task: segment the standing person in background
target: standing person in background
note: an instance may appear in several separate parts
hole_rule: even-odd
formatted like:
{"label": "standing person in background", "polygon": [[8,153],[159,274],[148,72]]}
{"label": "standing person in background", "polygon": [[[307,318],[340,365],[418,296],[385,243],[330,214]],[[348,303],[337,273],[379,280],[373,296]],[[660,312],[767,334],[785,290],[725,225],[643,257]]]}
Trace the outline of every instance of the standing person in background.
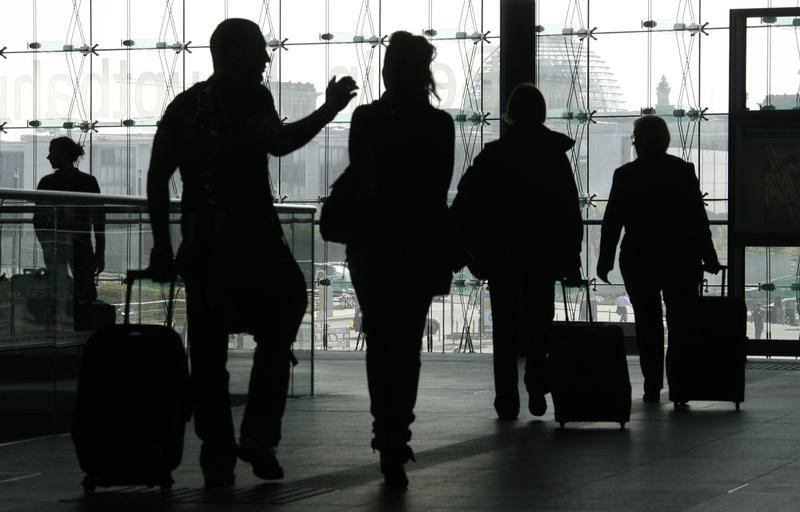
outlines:
{"label": "standing person in background", "polygon": [[[379,100],[356,109],[352,118],[349,142],[350,165],[362,173],[362,179],[371,181],[372,200],[387,206],[380,211],[380,229],[374,229],[368,238],[346,245],[353,285],[363,312],[363,329],[367,336],[367,373],[371,412],[374,419],[372,447],[380,451],[381,468],[387,488],[404,491],[409,483],[403,464],[415,458],[409,444],[419,381],[421,343],[427,315],[433,296],[448,293],[451,280],[447,246],[449,223],[447,196],[454,164],[454,122],[448,114],[431,106],[429,97],[437,94],[430,66],[436,51],[425,38],[404,32],[391,34],[382,72],[386,90]],[[403,268],[403,276],[398,283],[397,268]]]}
{"label": "standing person in background", "polygon": [[752,313],[752,319],[754,327],[754,335],[755,339],[761,339],[764,327],[765,317],[765,312],[763,306],[758,305]]}
{"label": "standing person in background", "polygon": [[616,312],[619,316],[619,322],[627,322],[628,314],[627,306],[631,305],[627,295],[622,294],[617,297],[617,307]]}
{"label": "standing person in background", "polygon": [[[253,474],[260,479],[281,479],[285,475],[276,455],[290,376],[291,347],[308,304],[304,276],[291,255],[274,206],[268,168],[269,155],[283,156],[307,144],[355,95],[356,83],[349,77],[328,83],[323,106],[298,122],[283,124],[276,111],[272,96],[262,81],[269,58],[264,37],[258,25],[246,19],[230,18],[219,24],[209,40],[215,74],[177,96],[165,111],[154,140],[147,187],[154,244],[149,269],[153,279],[164,282],[173,279],[175,267],[169,229],[169,180],[178,167],[184,186],[181,207],[182,241],[176,264],[186,284],[192,394],[195,430],[202,441],[200,463],[207,488],[234,484],[236,457],[252,465]],[[228,333],[249,331],[257,342],[238,446],[235,437],[226,369]],[[254,261],[254,267],[244,271],[236,267],[243,261]],[[247,329],[229,327],[233,321],[247,323]]]}
{"label": "standing person in background", "polygon": [[[600,254],[597,266],[597,276],[608,284],[608,273],[613,269],[616,249],[623,227],[625,232],[621,245],[619,260],[623,280],[634,310],[636,335],[644,381],[644,402],[659,403],[664,371],[664,334],[661,293],[665,304],[669,341],[666,362],[668,383],[672,370],[669,353],[679,343],[690,338],[692,301],[698,294],[704,265],[709,272],[717,273],[720,269],[699,185],[693,165],[667,153],[670,140],[669,128],[661,117],[643,116],[634,121],[633,144],[637,153],[637,159],[618,168],[615,172],[602,224]],[[654,202],[659,196],[665,201]]]}
{"label": "standing person in background", "polygon": [[[522,83],[515,88],[509,99],[504,120],[511,126],[499,140],[487,144],[461,179],[452,208],[458,226],[465,235],[473,260],[469,267],[475,276],[489,280],[493,326],[495,398],[494,407],[500,420],[515,420],[519,414],[518,367],[518,339],[522,337],[527,355],[524,380],[529,397],[528,410],[534,416],[543,416],[547,409],[546,394],[550,391],[547,375],[548,340],[554,315],[554,281],[565,278],[570,285],[580,281],[580,257],[583,229],[577,189],[567,152],[574,146],[574,140],[544,126],[546,107],[542,93],[531,83]],[[537,191],[537,200],[530,200],[532,191]]]}
{"label": "standing person in background", "polygon": [[[49,208],[34,215],[34,226],[37,238],[41,244],[45,266],[50,270],[69,267],[74,281],[74,296],[76,303],[95,300],[97,296],[95,278],[104,270],[106,237],[105,228],[105,215],[101,208],[88,206],[71,206],[68,201],[66,206],[62,205],[55,207],[55,217]],[[84,154],[83,147],[68,137],[59,137],[51,140],[47,158],[55,172],[45,176],[38,183],[37,190],[91,193],[101,193],[96,177],[79,170],[75,165]],[[91,238],[93,231],[95,240],[93,247]]]}

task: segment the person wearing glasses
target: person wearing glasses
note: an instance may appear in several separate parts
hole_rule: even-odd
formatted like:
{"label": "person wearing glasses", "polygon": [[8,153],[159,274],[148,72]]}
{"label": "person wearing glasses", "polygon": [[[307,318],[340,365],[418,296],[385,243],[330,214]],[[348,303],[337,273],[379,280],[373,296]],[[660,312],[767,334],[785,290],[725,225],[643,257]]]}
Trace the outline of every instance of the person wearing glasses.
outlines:
{"label": "person wearing glasses", "polygon": [[[697,296],[704,266],[710,273],[718,273],[720,266],[713,243],[707,215],[693,164],[667,153],[671,137],[667,125],[661,117],[645,116],[635,120],[632,142],[637,154],[637,159],[616,169],[602,224],[597,276],[609,284],[609,274],[614,267],[615,253],[623,228],[625,232],[620,248],[619,265],[627,293],[634,310],[636,335],[644,381],[644,402],[659,403],[665,364],[662,298],[666,306],[666,317],[671,349],[690,336],[692,300]],[[673,370],[668,349],[666,359],[668,384]]]}

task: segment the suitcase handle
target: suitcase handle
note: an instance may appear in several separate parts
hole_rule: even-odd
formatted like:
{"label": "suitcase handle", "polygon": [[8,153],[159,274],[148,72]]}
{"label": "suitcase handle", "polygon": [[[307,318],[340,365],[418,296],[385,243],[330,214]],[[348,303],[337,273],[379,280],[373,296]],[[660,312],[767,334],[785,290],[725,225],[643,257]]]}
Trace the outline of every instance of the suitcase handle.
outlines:
{"label": "suitcase handle", "polygon": [[[721,278],[722,278],[721,291],[721,296],[724,297],[726,296],[726,278],[728,269],[728,265],[720,265],[720,269],[722,273]],[[699,288],[700,292],[700,297],[704,296],[704,289],[702,281]],[[706,271],[705,266],[702,270]]]}
{"label": "suitcase handle", "polygon": [[[124,322],[125,326],[130,324],[130,307],[132,295],[132,289],[133,283],[137,280],[149,279],[151,276],[150,270],[135,270],[129,269],[126,274],[125,282],[126,284],[126,293]],[[173,321],[176,279],[174,275],[170,282],[170,288],[167,307],[166,325],[171,327]]]}
{"label": "suitcase handle", "polygon": [[[586,288],[586,301],[588,312],[589,323],[594,323],[590,295],[590,281],[587,279],[581,279],[577,287],[579,288],[584,287]],[[567,301],[567,296],[565,280],[561,279],[562,296],[565,313],[565,320],[568,324],[570,322],[569,315],[569,311]]]}

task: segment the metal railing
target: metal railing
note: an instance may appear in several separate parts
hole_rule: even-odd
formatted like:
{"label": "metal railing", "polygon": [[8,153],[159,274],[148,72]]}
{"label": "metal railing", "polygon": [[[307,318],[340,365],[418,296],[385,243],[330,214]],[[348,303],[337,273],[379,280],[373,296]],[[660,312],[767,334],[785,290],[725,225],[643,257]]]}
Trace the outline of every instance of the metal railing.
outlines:
{"label": "metal railing", "polygon": [[[0,189],[0,330],[0,351],[42,347],[57,347],[82,344],[93,331],[90,325],[77,325],[75,321],[75,274],[68,258],[60,257],[46,265],[43,243],[55,243],[55,251],[71,251],[69,245],[76,236],[95,241],[95,234],[86,232],[86,222],[74,219],[85,219],[89,211],[103,213],[105,217],[105,268],[95,279],[98,300],[114,305],[117,311],[117,322],[121,323],[124,299],[123,277],[128,269],[148,267],[152,244],[146,198],[85,193]],[[276,208],[287,240],[307,279],[310,304],[314,293],[314,216],[317,208],[308,205],[276,204]],[[131,312],[133,322],[160,323],[164,321],[165,290],[154,283],[143,283],[137,287]],[[310,360],[313,347],[313,311],[310,307],[295,346],[299,353],[306,351]],[[174,247],[180,244],[180,201],[173,198],[170,202],[170,229]],[[173,326],[185,339],[186,323],[184,294],[179,286]],[[219,270],[230,274],[232,279],[245,278],[242,269],[259,264],[256,255],[241,254],[241,268]],[[246,349],[254,347],[251,340],[239,336],[231,338],[232,348]],[[311,382],[300,387],[311,389]]]}

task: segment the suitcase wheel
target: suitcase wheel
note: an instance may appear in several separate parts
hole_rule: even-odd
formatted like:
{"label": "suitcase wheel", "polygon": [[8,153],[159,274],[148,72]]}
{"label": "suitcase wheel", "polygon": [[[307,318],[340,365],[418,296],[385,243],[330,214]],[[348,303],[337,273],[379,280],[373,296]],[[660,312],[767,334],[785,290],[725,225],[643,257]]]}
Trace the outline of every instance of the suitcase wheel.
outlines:
{"label": "suitcase wheel", "polygon": [[626,422],[622,421],[620,423],[620,429],[623,430],[625,429],[625,426]]}
{"label": "suitcase wheel", "polygon": [[740,402],[736,401],[738,402],[735,402],[735,409],[737,412],[740,411]]}
{"label": "suitcase wheel", "polygon": [[173,486],[174,481],[172,478],[170,473],[167,473],[161,481],[159,485],[160,489],[162,493],[169,493]]}
{"label": "suitcase wheel", "polygon": [[82,486],[86,494],[94,494],[96,489],[96,478],[91,475],[86,475],[82,482]]}
{"label": "suitcase wheel", "polygon": [[563,421],[559,422],[561,430],[562,429],[564,429],[565,425],[565,423],[566,422]]}

